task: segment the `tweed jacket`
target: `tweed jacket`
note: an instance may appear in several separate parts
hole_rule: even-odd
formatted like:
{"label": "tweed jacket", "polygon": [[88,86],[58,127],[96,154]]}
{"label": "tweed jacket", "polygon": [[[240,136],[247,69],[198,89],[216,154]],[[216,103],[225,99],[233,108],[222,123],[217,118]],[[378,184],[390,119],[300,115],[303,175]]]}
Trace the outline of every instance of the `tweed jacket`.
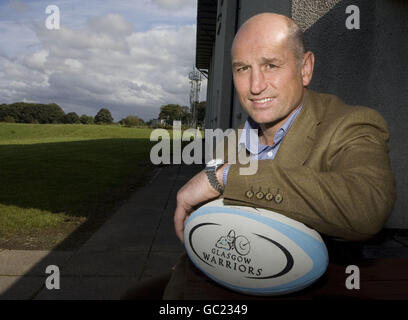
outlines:
{"label": "tweed jacket", "polygon": [[389,134],[386,122],[378,112],[366,107],[347,105],[334,95],[318,93],[307,89],[303,107],[283,141],[274,160],[259,160],[256,174],[249,175],[241,175],[239,169],[246,166],[240,163],[232,164],[229,170],[228,179],[223,196],[225,204],[231,204],[267,208],[299,221],[327,236],[345,240],[365,240],[380,231],[391,212],[396,196],[394,176],[391,170],[388,149]]}

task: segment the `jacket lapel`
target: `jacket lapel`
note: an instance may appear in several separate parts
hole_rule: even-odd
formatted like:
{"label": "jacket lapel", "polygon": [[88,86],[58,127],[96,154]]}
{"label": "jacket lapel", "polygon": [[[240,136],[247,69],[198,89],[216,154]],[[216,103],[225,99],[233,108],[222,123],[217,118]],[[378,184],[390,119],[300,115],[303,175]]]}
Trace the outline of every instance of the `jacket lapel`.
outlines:
{"label": "jacket lapel", "polygon": [[304,164],[308,157],[315,139],[316,130],[320,122],[319,112],[321,108],[321,102],[317,94],[310,90],[306,90],[305,101],[304,106],[292,125],[289,131],[282,142],[276,157],[275,160],[281,163],[282,165],[290,167],[302,165]]}

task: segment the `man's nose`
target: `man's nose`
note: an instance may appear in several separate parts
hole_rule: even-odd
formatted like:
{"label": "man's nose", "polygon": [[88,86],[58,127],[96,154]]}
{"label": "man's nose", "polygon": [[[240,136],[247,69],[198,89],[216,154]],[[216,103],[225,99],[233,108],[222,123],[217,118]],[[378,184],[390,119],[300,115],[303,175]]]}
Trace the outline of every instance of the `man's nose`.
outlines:
{"label": "man's nose", "polygon": [[251,94],[252,94],[256,95],[261,93],[265,90],[267,86],[263,72],[260,70],[253,69],[251,75],[251,85],[250,90],[251,88]]}

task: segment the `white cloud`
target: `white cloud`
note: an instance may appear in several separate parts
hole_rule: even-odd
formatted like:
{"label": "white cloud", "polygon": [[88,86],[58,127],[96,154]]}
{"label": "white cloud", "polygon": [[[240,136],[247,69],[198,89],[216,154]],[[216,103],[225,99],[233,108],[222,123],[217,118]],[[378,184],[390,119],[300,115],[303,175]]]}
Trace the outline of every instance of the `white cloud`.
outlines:
{"label": "white cloud", "polygon": [[48,30],[41,24],[37,24],[33,29],[38,40],[36,48],[16,58],[0,57],[0,89],[1,103],[26,100],[46,103],[56,102],[67,112],[75,111],[79,114],[87,113],[94,116],[101,106],[109,108],[117,121],[130,114],[135,114],[147,120],[158,116],[160,105],[170,103],[189,105],[189,86],[188,74],[194,64],[195,50],[195,25],[172,26],[164,25],[137,32],[129,21],[119,14],[108,14],[103,16],[93,17],[78,30],[62,24],[61,30]]}
{"label": "white cloud", "polygon": [[161,8],[163,8],[169,10],[178,10],[182,8],[188,8],[195,7],[196,5],[196,0],[151,0],[154,4]]}
{"label": "white cloud", "polygon": [[83,66],[81,62],[75,59],[65,59],[64,62],[64,64],[68,66],[71,70],[79,71],[81,70]]}
{"label": "white cloud", "polygon": [[26,56],[24,60],[24,64],[29,68],[33,69],[42,70],[44,69],[45,63],[49,53],[47,50],[40,50],[38,51],[37,51],[32,54]]}
{"label": "white cloud", "polygon": [[100,33],[112,35],[116,36],[127,35],[133,32],[133,28],[132,24],[124,19],[121,15],[117,14],[108,14],[107,16],[91,18],[88,23],[92,31],[100,32]]}

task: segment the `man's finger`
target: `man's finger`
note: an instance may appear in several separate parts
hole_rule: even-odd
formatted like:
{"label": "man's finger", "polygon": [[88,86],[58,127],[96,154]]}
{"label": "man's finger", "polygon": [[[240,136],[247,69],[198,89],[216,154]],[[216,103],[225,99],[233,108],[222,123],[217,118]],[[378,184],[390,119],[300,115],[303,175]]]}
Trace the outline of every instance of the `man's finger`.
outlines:
{"label": "man's finger", "polygon": [[187,213],[183,207],[179,205],[177,205],[174,216],[174,224],[175,230],[177,237],[181,240],[179,241],[184,242],[184,222],[187,215]]}

